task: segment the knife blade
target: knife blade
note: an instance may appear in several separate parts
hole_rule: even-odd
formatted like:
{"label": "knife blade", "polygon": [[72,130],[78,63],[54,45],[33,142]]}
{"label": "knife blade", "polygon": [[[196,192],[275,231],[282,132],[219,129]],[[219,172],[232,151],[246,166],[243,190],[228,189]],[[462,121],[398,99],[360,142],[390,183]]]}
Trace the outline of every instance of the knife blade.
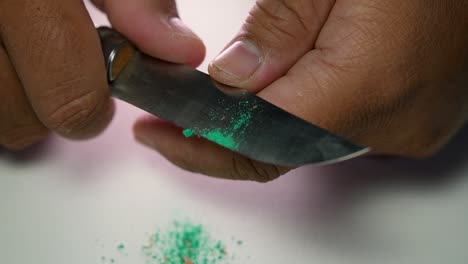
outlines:
{"label": "knife blade", "polygon": [[308,164],[337,162],[359,156],[369,151],[366,147],[360,146],[297,117],[252,94],[240,89],[224,86],[214,81],[206,74],[187,66],[168,62],[153,58],[141,52],[119,33],[110,28],[102,27],[98,29],[106,64],[109,84],[112,96],[127,102],[152,114],[169,121],[185,129],[183,132],[186,137],[201,136],[217,144],[255,160],[276,165],[295,167]]}

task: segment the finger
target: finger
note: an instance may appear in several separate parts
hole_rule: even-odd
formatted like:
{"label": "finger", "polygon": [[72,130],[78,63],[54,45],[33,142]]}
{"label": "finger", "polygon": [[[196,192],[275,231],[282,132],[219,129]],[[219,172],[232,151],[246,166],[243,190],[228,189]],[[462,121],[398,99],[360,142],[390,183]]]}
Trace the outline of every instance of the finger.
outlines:
{"label": "finger", "polygon": [[40,122],[37,118],[24,93],[23,89],[4,49],[0,43],[0,145],[12,150],[19,150],[24,148],[43,139],[47,136],[47,130]]}
{"label": "finger", "polygon": [[227,48],[211,63],[209,70],[211,76],[218,81],[225,84],[250,90],[252,92],[256,92],[263,88],[279,77],[283,76],[292,65],[307,52],[312,49],[319,32],[327,17],[335,1],[331,0],[258,0],[255,5],[241,30],[235,38],[229,43]]}
{"label": "finger", "polygon": [[142,143],[158,151],[176,165],[186,170],[220,178],[235,180],[248,180],[261,182],[265,182],[273,180],[287,172],[287,168],[280,168],[272,165],[250,160],[242,156],[208,141],[202,138],[194,137],[186,139],[184,136],[181,129],[165,121],[149,116],[147,116],[137,121],[134,127],[135,138]]}
{"label": "finger", "polygon": [[202,42],[181,20],[178,15],[175,0],[137,0],[133,1],[123,0],[94,0],[95,4],[104,9],[114,27],[130,39],[144,52],[158,58],[173,62],[197,66],[201,63],[205,55],[205,48]]}
{"label": "finger", "polygon": [[[359,56],[361,45],[368,45],[363,43],[356,45],[344,40],[336,46],[328,39],[322,43],[320,38],[316,45],[324,45],[307,53],[293,66],[285,76],[280,78],[258,93],[259,96],[277,106],[316,125],[361,145],[371,147],[373,151],[386,154],[392,152],[388,147],[388,142],[393,141],[397,145],[395,139],[387,138],[382,135],[391,135],[395,131],[390,131],[389,125],[394,122],[393,117],[408,110],[407,102],[401,101],[409,98],[398,91],[397,86],[391,87],[392,82],[385,77],[376,70],[383,63],[373,60],[368,55]],[[329,33],[332,38],[337,36],[332,34],[340,30],[324,28],[321,37]],[[407,137],[407,131],[400,128],[399,136]],[[381,80],[388,81],[388,85],[383,89]],[[379,51],[379,46],[374,48]]]}
{"label": "finger", "polygon": [[8,1],[0,2],[0,33],[10,58],[15,68],[32,106],[41,122],[51,129],[65,136],[73,138],[84,138],[92,136],[102,131],[112,117],[113,109],[110,99],[100,45],[97,33],[82,2],[73,0],[50,0],[46,1],[38,0],[33,1],[19,0],[12,4]]}
{"label": "finger", "polygon": [[[430,54],[422,55],[425,50],[418,44],[423,37],[418,26],[412,27],[412,13],[403,14],[400,10],[415,11],[414,2],[408,2],[395,3],[384,1],[367,2],[341,1],[335,5],[316,42],[316,48],[305,55],[293,66],[287,74],[260,92],[259,96],[300,117],[361,145],[371,147],[376,153],[420,157],[432,152],[442,145],[440,139],[446,139],[451,132],[443,129],[453,123],[452,114],[444,107],[435,107],[427,108],[428,102],[439,102],[443,96],[434,96],[434,89],[427,85],[428,80],[433,79],[439,72],[423,72],[416,68],[414,63],[434,57]],[[453,101],[450,109],[453,114],[460,105]],[[381,26],[393,23],[391,27]],[[433,120],[437,120],[437,129]]]}

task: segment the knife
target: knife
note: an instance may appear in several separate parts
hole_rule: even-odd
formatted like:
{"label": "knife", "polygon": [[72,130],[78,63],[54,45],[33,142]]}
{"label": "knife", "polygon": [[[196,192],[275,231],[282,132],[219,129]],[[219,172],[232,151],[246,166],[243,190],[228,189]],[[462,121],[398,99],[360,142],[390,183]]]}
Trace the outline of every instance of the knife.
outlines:
{"label": "knife", "polygon": [[216,82],[207,75],[188,66],[172,63],[153,58],[141,52],[123,36],[111,28],[103,27],[98,29],[107,70],[107,77],[112,95],[135,106],[184,128],[183,133],[186,137],[197,136],[203,137],[215,143],[254,160],[276,165],[291,167],[319,163],[332,163],[356,157],[368,152],[369,148],[357,145],[299,118],[252,94],[240,89],[225,86]]}

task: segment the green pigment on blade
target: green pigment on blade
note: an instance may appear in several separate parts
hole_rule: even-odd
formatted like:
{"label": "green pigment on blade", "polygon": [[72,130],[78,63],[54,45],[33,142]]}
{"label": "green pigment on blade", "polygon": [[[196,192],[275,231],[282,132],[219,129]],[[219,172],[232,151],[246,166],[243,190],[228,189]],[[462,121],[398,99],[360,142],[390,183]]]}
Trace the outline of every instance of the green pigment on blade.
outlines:
{"label": "green pigment on blade", "polygon": [[163,232],[159,231],[152,235],[148,244],[142,248],[146,258],[146,264],[218,264],[225,263],[226,257],[225,247],[222,242],[212,238],[203,226],[190,223],[191,222],[183,222],[175,221],[170,228]]}
{"label": "green pigment on blade", "polygon": [[195,131],[191,129],[186,129],[183,131],[183,135],[187,138],[189,138],[196,135]]}
{"label": "green pigment on blade", "polygon": [[[233,135],[235,134],[225,134],[220,128],[213,130],[204,130],[201,134],[201,136],[209,140],[222,146],[232,150],[236,150],[238,148],[239,144],[234,140]],[[195,131],[192,129],[186,129],[182,132],[186,138],[189,138],[196,135]]]}
{"label": "green pigment on blade", "polygon": [[[233,115],[225,127],[221,128],[209,129],[185,129],[182,134],[187,138],[198,135],[218,144],[231,150],[237,150],[242,140],[242,136],[244,135],[245,131],[249,124],[252,117],[252,112],[254,108],[249,107],[249,101],[244,101],[239,103],[237,109],[232,110],[229,108],[225,109],[228,111],[234,111],[234,115]],[[216,113],[209,114],[212,121],[220,120],[224,120],[224,117],[219,117]]]}
{"label": "green pigment on blade", "polygon": [[203,137],[213,142],[232,150],[234,150],[238,149],[239,144],[234,140],[233,135],[234,134],[227,134],[229,135],[224,134],[222,130],[220,129],[214,129],[216,130],[206,132],[202,134]]}

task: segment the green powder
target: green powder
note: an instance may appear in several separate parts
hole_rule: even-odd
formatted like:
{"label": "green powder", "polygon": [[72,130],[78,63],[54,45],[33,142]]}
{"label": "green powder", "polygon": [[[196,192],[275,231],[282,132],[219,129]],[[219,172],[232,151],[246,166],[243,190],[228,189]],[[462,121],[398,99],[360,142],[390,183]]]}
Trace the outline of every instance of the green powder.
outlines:
{"label": "green powder", "polygon": [[[241,101],[235,109],[229,108],[225,109],[228,111],[233,112],[231,119],[227,122],[225,126],[221,128],[201,128],[185,129],[182,134],[187,138],[198,135],[231,150],[238,150],[240,144],[247,128],[249,125],[252,118],[252,113],[255,107],[250,107],[248,101]],[[211,113],[209,118],[213,121],[223,121],[225,117],[215,113]]]}
{"label": "green powder", "polygon": [[215,130],[206,132],[202,134],[203,137],[213,142],[232,150],[236,150],[238,148],[239,144],[234,140],[233,135],[234,134],[224,134],[222,130],[221,129],[217,129]]}
{"label": "green powder", "polygon": [[[150,237],[148,242],[141,248],[145,260],[144,264],[221,264],[246,263],[243,261],[239,261],[238,249],[243,244],[242,240],[238,240],[233,235],[230,242],[225,243],[220,240],[213,237],[204,226],[187,221],[178,221],[176,220],[166,227],[155,232],[151,235],[147,233]],[[128,263],[127,259],[128,255],[125,251],[129,247],[122,242],[114,246],[118,254],[113,256],[101,256],[100,260],[102,264],[109,264]],[[230,248],[229,256],[226,251],[228,245]]]}
{"label": "green powder", "polygon": [[222,242],[213,239],[205,229],[200,225],[193,224],[188,222],[183,222],[175,221],[170,228],[163,232],[156,232],[151,238],[148,245],[143,247],[143,252],[146,257],[146,264],[161,264],[165,263],[170,264],[218,264],[226,258],[225,248]]}
{"label": "green powder", "polygon": [[195,135],[195,131],[191,129],[186,129],[183,131],[183,135],[187,138],[189,138]]}
{"label": "green powder", "polygon": [[[222,146],[232,150],[236,150],[238,148],[239,144],[234,140],[233,135],[234,134],[226,134],[220,129],[216,129],[214,130],[205,130],[203,131],[205,132],[201,133],[201,136],[209,140]],[[186,138],[189,138],[195,135],[196,135],[195,131],[191,129],[186,129],[182,132]]]}

